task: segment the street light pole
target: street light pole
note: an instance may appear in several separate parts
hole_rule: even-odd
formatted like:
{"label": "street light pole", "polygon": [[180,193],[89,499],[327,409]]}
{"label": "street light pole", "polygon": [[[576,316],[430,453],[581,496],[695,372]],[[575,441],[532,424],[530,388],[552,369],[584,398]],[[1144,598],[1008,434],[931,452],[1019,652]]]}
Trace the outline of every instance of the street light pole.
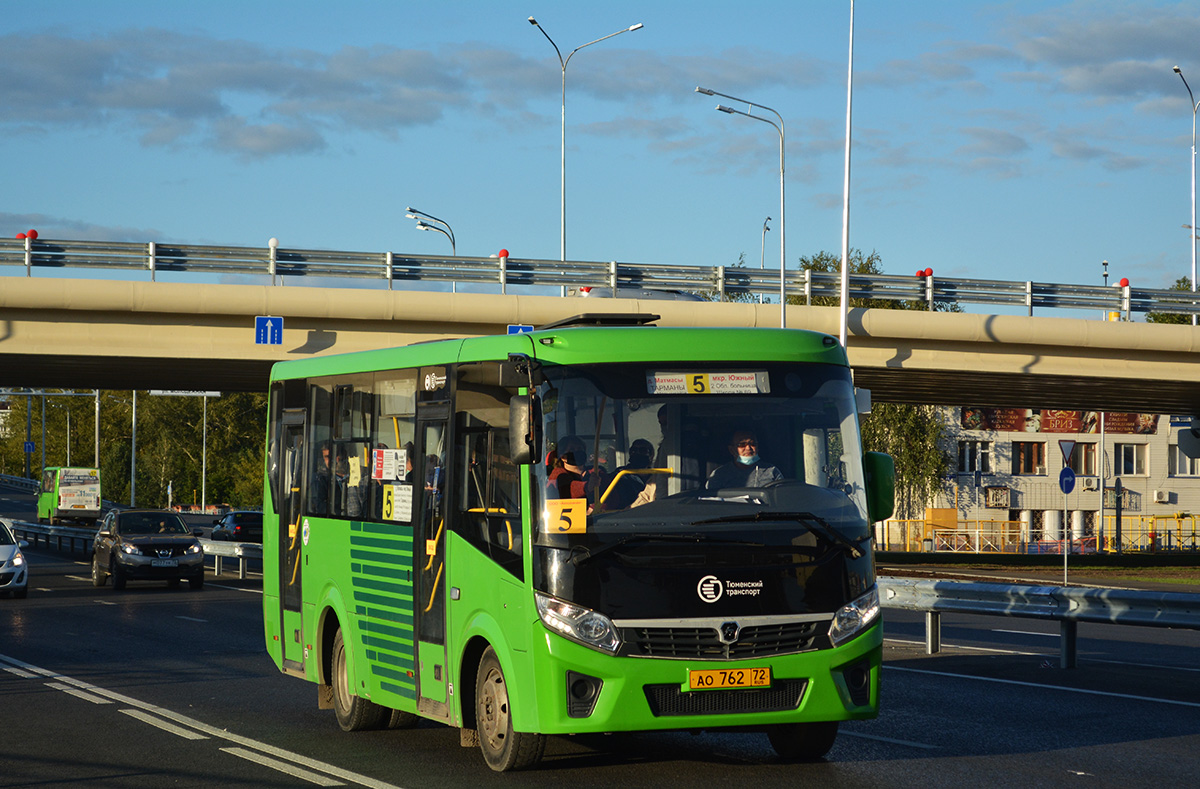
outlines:
{"label": "street light pole", "polygon": [[560,61],[561,71],[561,95],[560,166],[560,196],[561,204],[560,261],[566,261],[566,202],[565,179],[565,77],[567,65],[574,54],[584,48],[621,34],[643,28],[643,23],[638,23],[577,47],[564,59],[559,48],[534,17],[530,16],[528,20],[530,24],[538,28],[552,45]]}
{"label": "street light pole", "polygon": [[[1182,73],[1181,68],[1177,65],[1172,68],[1181,78],[1188,92],[1193,115],[1191,157],[1191,225],[1192,229],[1190,233],[1191,259],[1191,289],[1194,294],[1197,290],[1197,262],[1196,221],[1196,127],[1197,111],[1200,107],[1194,98],[1192,91]],[[1197,325],[1197,315],[1193,312],[1192,319],[1192,326]]]}
{"label": "street light pole", "polygon": [[[452,247],[452,256],[456,256],[456,240],[452,229],[447,222],[409,206],[406,210],[406,218],[417,220],[416,229],[426,231],[432,231],[440,233],[448,238]],[[456,281],[452,281],[452,293],[456,293]]]}
{"label": "street light pole", "polygon": [[[694,91],[709,96],[718,96],[746,104],[750,111],[745,112],[723,105],[717,105],[716,109],[725,113],[740,115],[767,123],[775,128],[779,137],[780,212],[780,328],[786,328],[786,254],[785,250],[786,232],[785,197],[785,169],[784,165],[785,137],[784,121],[781,115],[773,109],[750,101],[701,87],[696,87]],[[755,107],[773,113],[778,119],[778,125],[772,120],[750,113]]]}
{"label": "street light pole", "polygon": [[[764,221],[763,225],[760,255],[760,271],[765,269],[765,235],[770,229],[768,225],[772,218],[768,216]],[[762,292],[759,295],[759,303],[762,304],[764,300]]]}

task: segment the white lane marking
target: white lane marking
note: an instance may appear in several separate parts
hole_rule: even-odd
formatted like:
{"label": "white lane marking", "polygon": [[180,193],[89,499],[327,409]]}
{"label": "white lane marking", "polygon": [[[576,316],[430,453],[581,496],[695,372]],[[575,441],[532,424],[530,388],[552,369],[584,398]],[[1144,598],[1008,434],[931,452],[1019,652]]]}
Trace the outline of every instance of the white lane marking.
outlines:
{"label": "white lane marking", "polygon": [[1117,693],[1087,689],[1066,687],[1052,684],[1038,683],[947,672],[943,672],[905,667],[891,666],[885,664],[883,668],[889,670],[943,677],[972,680],[1034,688],[1044,690],[1055,690],[1071,693],[1090,695],[1180,706],[1200,708],[1200,703],[1176,700]]}
{"label": "white lane marking", "polygon": [[121,709],[120,712],[134,718],[142,721],[162,730],[180,737],[191,740],[196,740],[209,739],[205,735],[194,732],[172,724],[136,709]]}
{"label": "white lane marking", "polygon": [[[1050,653],[1021,651],[1017,650],[970,646],[962,646],[943,643],[941,648],[948,649],[958,649],[966,651],[973,651],[1006,654],[1021,656],[1050,657],[1055,657],[1055,655]],[[900,639],[889,638],[885,638],[885,643],[889,642],[895,644],[925,647],[925,641],[912,641]]]}
{"label": "white lane marking", "polygon": [[241,748],[221,748],[222,751],[289,775],[302,779],[321,786],[344,786],[342,782],[294,766]]}
{"label": "white lane marking", "polygon": [[47,588],[35,587],[35,591],[43,593],[51,593],[57,590],[48,588]]}
{"label": "white lane marking", "polygon": [[[1140,668],[1147,668],[1191,672],[1200,672],[1200,667],[1183,666],[1167,664],[1149,664],[1136,662],[1112,660],[1090,657],[1086,657],[1083,662],[1125,666]],[[944,644],[943,648],[1016,655],[1053,658],[1058,657],[1056,653],[1036,652],[1031,652],[982,647]],[[924,646],[924,641],[910,641],[899,639],[885,638],[885,643],[890,643],[908,646]]]}
{"label": "white lane marking", "polygon": [[65,578],[71,580],[73,580],[90,583],[93,580],[89,577],[87,577],[72,575],[66,575]]}
{"label": "white lane marking", "polygon": [[18,668],[12,667],[5,667],[5,671],[6,671],[20,677],[29,679],[36,678],[37,675],[30,673]]}
{"label": "white lane marking", "polygon": [[1000,633],[1047,637],[1058,638],[1062,635],[1058,633],[1050,633],[1031,631],[1010,630],[1002,629],[993,629],[992,632]]}
{"label": "white lane marking", "polygon": [[843,735],[876,741],[922,749],[938,749],[940,746],[912,741],[903,740],[849,731],[843,729],[838,732],[839,736]]}
{"label": "white lane marking", "polygon": [[148,712],[189,727],[215,738],[223,739],[339,778],[347,782],[373,789],[401,789],[395,785],[381,781],[245,737],[217,728],[180,714],[49,670],[40,668],[1,653],[0,660],[9,664],[44,677],[50,678]]}
{"label": "white lane marking", "polygon": [[47,682],[46,685],[51,688],[62,691],[68,694],[88,701],[94,704],[108,704],[112,703],[111,701],[75,688],[65,684],[56,682]]}
{"label": "white lane marking", "polygon": [[98,604],[105,605],[114,606],[118,605],[118,603],[111,601],[96,599],[93,601]]}
{"label": "white lane marking", "polygon": [[187,616],[177,615],[176,618],[188,621],[203,623],[207,623],[209,621],[206,619],[196,618]]}
{"label": "white lane marking", "polygon": [[259,589],[235,587],[210,582],[205,585],[215,588],[252,593],[261,595],[263,590]]}

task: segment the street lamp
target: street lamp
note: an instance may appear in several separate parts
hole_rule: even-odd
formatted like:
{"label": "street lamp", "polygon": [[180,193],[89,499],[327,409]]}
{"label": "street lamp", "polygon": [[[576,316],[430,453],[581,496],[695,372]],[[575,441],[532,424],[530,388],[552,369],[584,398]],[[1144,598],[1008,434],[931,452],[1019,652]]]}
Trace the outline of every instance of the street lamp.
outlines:
{"label": "street lamp", "polygon": [[[406,210],[406,218],[417,220],[416,230],[432,231],[440,233],[448,238],[452,247],[452,256],[456,256],[456,240],[450,225],[444,221],[409,206]],[[452,293],[456,293],[456,282],[452,280]]]}
{"label": "street lamp", "polygon": [[781,328],[786,328],[786,263],[785,242],[786,238],[784,160],[785,138],[784,122],[781,115],[774,109],[739,98],[701,87],[696,87],[695,92],[710,96],[718,96],[746,104],[751,112],[755,107],[773,113],[779,121],[777,124],[769,119],[722,105],[717,105],[716,110],[730,114],[740,115],[767,123],[775,128],[779,136],[780,206],[780,313]]}
{"label": "street lamp", "polygon": [[406,218],[417,220],[416,229],[441,233],[449,239],[452,246],[452,256],[456,256],[456,241],[452,230],[449,224],[442,220],[410,207],[406,207]]}
{"label": "street lamp", "polygon": [[[1196,101],[1191,90],[1178,65],[1172,68],[1181,78],[1188,92],[1193,115],[1191,157],[1191,227],[1196,228],[1196,126],[1197,110],[1200,106]],[[1190,233],[1191,259],[1191,289],[1194,294],[1197,289],[1197,250],[1195,232]],[[1193,326],[1197,325],[1197,315],[1193,312],[1192,319]]]}
{"label": "street lamp", "polygon": [[558,47],[534,17],[530,16],[528,20],[530,24],[538,28],[554,48],[560,62],[562,77],[561,144],[561,185],[560,189],[561,207],[560,260],[566,261],[566,212],[565,171],[565,77],[567,65],[574,54],[583,48],[623,33],[637,30],[643,27],[643,23],[638,23],[577,47],[564,59]]}

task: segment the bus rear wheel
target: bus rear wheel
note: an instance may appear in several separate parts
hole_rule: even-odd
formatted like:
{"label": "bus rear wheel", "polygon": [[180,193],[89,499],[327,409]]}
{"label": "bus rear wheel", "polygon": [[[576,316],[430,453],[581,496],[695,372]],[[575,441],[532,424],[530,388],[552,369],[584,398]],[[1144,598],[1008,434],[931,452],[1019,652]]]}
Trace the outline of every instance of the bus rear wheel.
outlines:
{"label": "bus rear wheel", "polygon": [[481,750],[488,766],[495,771],[505,771],[530,767],[541,760],[545,746],[545,735],[513,731],[510,701],[503,670],[493,648],[489,646],[483,653],[476,680],[476,722]]}
{"label": "bus rear wheel", "polygon": [[379,728],[383,723],[387,710],[379,705],[353,694],[349,686],[348,670],[345,646],[340,628],[335,635],[332,652],[332,679],[335,714],[339,725],[343,731],[358,731]]}
{"label": "bus rear wheel", "polygon": [[839,724],[835,721],[773,725],[768,730],[768,737],[773,748],[782,759],[790,761],[815,761],[824,757],[832,747],[836,738]]}

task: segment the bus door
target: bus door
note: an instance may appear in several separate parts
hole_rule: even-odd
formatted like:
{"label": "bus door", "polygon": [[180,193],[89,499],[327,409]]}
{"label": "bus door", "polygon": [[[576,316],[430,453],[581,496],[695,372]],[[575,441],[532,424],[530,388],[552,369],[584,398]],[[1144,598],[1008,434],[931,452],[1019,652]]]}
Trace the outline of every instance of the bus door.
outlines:
{"label": "bus door", "polygon": [[416,584],[414,605],[418,646],[417,664],[418,708],[423,714],[448,719],[445,594],[446,582],[445,550],[448,509],[447,448],[450,407],[448,403],[422,404],[418,407],[416,451],[418,455],[414,463],[414,478],[420,502],[414,530],[414,556]]}
{"label": "bus door", "polygon": [[280,600],[282,609],[281,639],[284,670],[304,670],[304,635],[302,631],[302,552],[304,539],[302,517],[304,497],[303,489],[305,448],[305,411],[301,409],[287,409],[283,414],[280,441],[280,461],[275,471],[280,476],[275,487],[279,497],[275,504],[278,517],[276,531],[278,535]]}

